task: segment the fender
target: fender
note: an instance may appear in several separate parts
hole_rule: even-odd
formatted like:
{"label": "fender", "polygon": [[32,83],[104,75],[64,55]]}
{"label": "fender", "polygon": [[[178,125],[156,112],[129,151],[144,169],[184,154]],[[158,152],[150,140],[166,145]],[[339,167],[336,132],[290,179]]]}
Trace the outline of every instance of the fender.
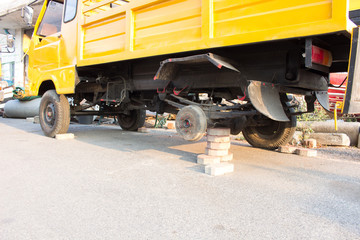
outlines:
{"label": "fender", "polygon": [[79,81],[79,79],[75,66],[68,66],[64,67],[55,69],[57,70],[45,71],[39,74],[39,80],[37,81],[33,81],[29,87],[31,97],[32,96],[37,96],[39,93],[39,89],[42,83],[45,81],[51,80],[54,84],[57,92],[59,94],[74,94],[75,92],[75,87],[76,85]]}
{"label": "fender", "polygon": [[258,111],[267,117],[273,120],[281,122],[285,122],[290,121],[285,112],[283,108],[282,104],[280,100],[279,90],[279,86],[272,83],[267,83],[259,81],[251,81],[247,88],[248,95],[252,104],[255,108]]}

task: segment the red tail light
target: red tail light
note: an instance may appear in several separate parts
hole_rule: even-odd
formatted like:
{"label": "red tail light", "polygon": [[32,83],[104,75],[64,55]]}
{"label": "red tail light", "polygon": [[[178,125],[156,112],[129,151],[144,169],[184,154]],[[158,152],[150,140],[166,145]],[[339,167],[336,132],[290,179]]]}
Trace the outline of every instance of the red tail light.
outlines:
{"label": "red tail light", "polygon": [[313,63],[325,66],[330,67],[332,63],[332,55],[330,51],[323,49],[319,47],[313,45],[312,48],[312,63]]}

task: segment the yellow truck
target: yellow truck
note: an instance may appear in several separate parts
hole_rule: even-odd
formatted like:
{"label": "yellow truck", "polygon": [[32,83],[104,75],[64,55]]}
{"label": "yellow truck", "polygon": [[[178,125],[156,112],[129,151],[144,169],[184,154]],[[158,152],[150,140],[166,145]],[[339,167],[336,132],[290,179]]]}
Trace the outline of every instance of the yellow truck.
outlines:
{"label": "yellow truck", "polygon": [[[304,95],[307,103],[307,112],[314,112],[314,101],[318,101],[325,109],[329,109],[328,98],[329,72],[348,72],[346,99],[342,105],[343,113],[360,113],[360,78],[358,46],[359,30],[356,25],[349,17],[349,0],[304,0],[300,1],[276,0],[45,0],[34,30],[28,53],[29,61],[27,94],[31,96],[41,95],[40,122],[45,135],[52,137],[56,134],[67,132],[71,115],[84,115],[88,114],[117,116],[120,127],[125,130],[136,130],[144,124],[146,110],[162,113],[167,112],[176,114],[176,130],[187,140],[198,140],[205,134],[207,127],[229,127],[232,134],[243,133],[247,141],[255,147],[274,149],[290,140],[295,130],[297,115],[301,114],[291,100],[291,94]],[[352,10],[356,10],[357,3],[352,1]],[[99,105],[99,110],[88,110]]]}

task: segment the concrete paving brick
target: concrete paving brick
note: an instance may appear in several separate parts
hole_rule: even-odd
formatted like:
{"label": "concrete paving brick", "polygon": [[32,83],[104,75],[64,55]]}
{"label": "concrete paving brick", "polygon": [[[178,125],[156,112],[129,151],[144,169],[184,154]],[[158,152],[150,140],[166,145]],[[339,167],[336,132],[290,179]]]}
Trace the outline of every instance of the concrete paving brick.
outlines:
{"label": "concrete paving brick", "polygon": [[221,157],[220,161],[225,162],[234,160],[233,159],[233,153],[229,153],[229,154],[225,156],[221,156],[220,159]]}
{"label": "concrete paving brick", "polygon": [[297,148],[298,147],[290,146],[280,146],[278,150],[280,151],[278,152],[284,153],[288,153],[292,154],[295,153],[295,152]]}
{"label": "concrete paving brick", "polygon": [[174,122],[168,122],[167,124],[167,128],[170,129],[175,129],[175,125]]}
{"label": "concrete paving brick", "polygon": [[209,128],[207,131],[208,135],[217,136],[229,136],[230,134],[230,128]]}
{"label": "concrete paving brick", "polygon": [[303,139],[303,132],[299,131],[295,131],[295,132],[290,142],[290,143],[294,145],[299,144],[300,144],[302,139]]}
{"label": "concrete paving brick", "polygon": [[350,139],[346,134],[342,133],[311,133],[309,138],[316,139],[317,143],[322,144],[320,145],[337,146],[350,146]]}
{"label": "concrete paving brick", "polygon": [[227,173],[233,172],[234,170],[234,165],[229,163],[214,163],[216,164],[212,164],[205,166],[205,173],[208,174],[212,176],[216,176],[223,175]]}
{"label": "concrete paving brick", "polygon": [[34,122],[34,118],[33,117],[29,117],[25,119],[27,120],[25,121],[30,122]]}
{"label": "concrete paving brick", "polygon": [[301,156],[312,157],[316,157],[317,155],[317,151],[315,150],[307,149],[300,148],[296,149],[296,154]]}
{"label": "concrete paving brick", "polygon": [[205,154],[212,156],[224,156],[228,155],[228,149],[224,150],[219,150],[206,148],[205,150]]}
{"label": "concrete paving brick", "polygon": [[230,141],[230,136],[219,136],[207,135],[207,141],[209,142],[224,143],[229,143]]}
{"label": "concrete paving brick", "polygon": [[142,127],[138,129],[138,132],[143,133],[147,133],[148,131],[148,129],[144,127]]}
{"label": "concrete paving brick", "polygon": [[306,147],[309,148],[316,148],[317,144],[317,143],[316,139],[306,139],[304,142]]}
{"label": "concrete paving brick", "polygon": [[64,134],[56,134],[55,137],[57,140],[61,140],[74,139],[74,137],[75,137],[73,133],[66,133]]}
{"label": "concrete paving brick", "polygon": [[211,149],[224,150],[229,149],[230,147],[230,143],[221,143],[211,142],[207,142],[207,148]]}
{"label": "concrete paving brick", "polygon": [[35,116],[33,120],[34,125],[35,124],[39,124],[40,123],[39,116]]}
{"label": "concrete paving brick", "polygon": [[203,154],[197,156],[197,163],[200,164],[207,165],[209,164],[220,163],[220,161],[221,157],[217,156],[211,156]]}

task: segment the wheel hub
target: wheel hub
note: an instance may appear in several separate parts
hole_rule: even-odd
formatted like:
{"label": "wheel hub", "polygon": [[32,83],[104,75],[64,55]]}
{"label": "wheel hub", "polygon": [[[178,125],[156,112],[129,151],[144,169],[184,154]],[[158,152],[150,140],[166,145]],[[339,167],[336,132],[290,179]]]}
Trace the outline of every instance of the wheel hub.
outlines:
{"label": "wheel hub", "polygon": [[176,119],[176,129],[179,134],[186,140],[192,141],[196,141],[202,138],[202,137],[205,133],[207,125],[206,115],[205,114],[201,108],[197,106],[190,105],[183,108],[178,112]]}
{"label": "wheel hub", "polygon": [[53,104],[51,103],[50,103],[46,106],[45,111],[45,120],[48,124],[53,125],[55,120],[55,108]]}
{"label": "wheel hub", "polygon": [[191,123],[189,119],[185,119],[184,121],[184,125],[183,123],[184,128],[188,128],[191,127]]}

